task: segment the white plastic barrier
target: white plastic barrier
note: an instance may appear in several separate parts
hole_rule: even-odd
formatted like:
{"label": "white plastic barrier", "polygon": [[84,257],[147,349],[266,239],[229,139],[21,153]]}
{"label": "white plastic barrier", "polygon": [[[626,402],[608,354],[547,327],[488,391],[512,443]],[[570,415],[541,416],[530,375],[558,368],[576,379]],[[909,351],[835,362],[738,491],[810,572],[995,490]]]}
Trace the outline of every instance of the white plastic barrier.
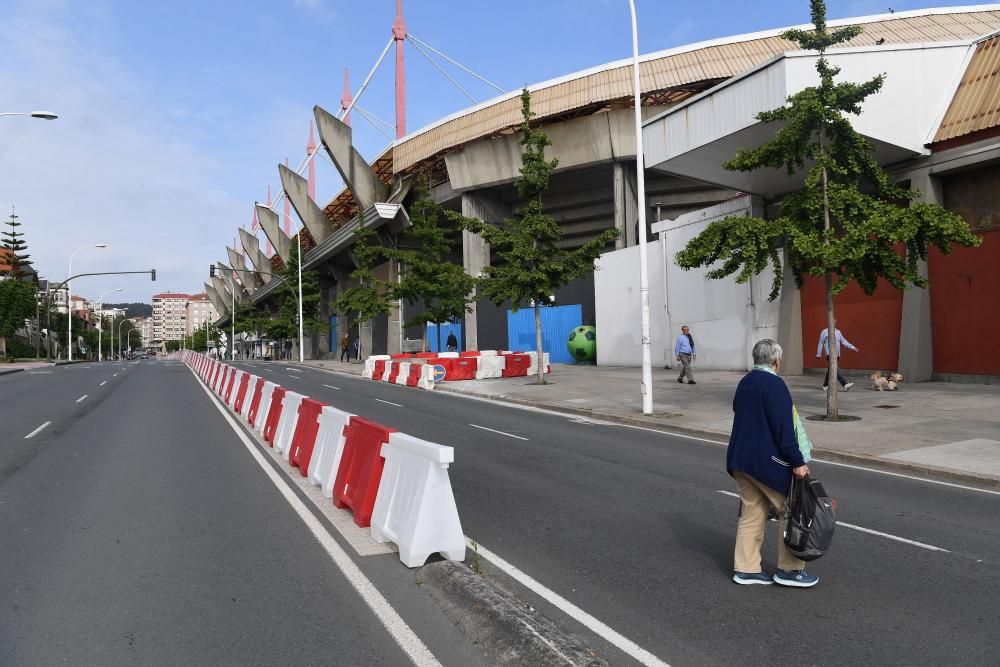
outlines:
{"label": "white plastic barrier", "polygon": [[[527,371],[527,375],[530,376],[534,375],[538,372],[537,361],[537,352],[529,352],[531,363]],[[543,353],[543,373],[550,373],[551,370],[549,361],[550,357],[550,353]]]}
{"label": "white plastic barrier", "polygon": [[250,406],[257,384],[261,379],[255,375],[250,375],[248,379],[247,386],[240,412],[240,416],[246,421],[249,411]]}
{"label": "white plastic barrier", "polygon": [[500,378],[506,366],[506,357],[500,356],[481,356],[477,358],[477,370],[475,374],[476,379],[496,378]]}
{"label": "white plastic barrier", "polygon": [[297,423],[299,406],[305,396],[287,390],[282,400],[282,408],[272,444],[282,455],[285,460],[289,459],[291,440]]}
{"label": "white plastic barrier", "polygon": [[255,431],[262,433],[271,404],[273,392],[277,385],[269,381],[264,381],[261,398],[255,418],[253,426]]}
{"label": "white plastic barrier", "polygon": [[332,498],[332,490],[340,464],[346,437],[344,430],[352,415],[331,406],[324,406],[318,419],[319,427],[313,452],[308,470],[308,477],[313,484],[320,486],[324,497]]}
{"label": "white plastic barrier", "polygon": [[440,358],[457,358],[461,355],[457,352],[441,352],[436,355]]}
{"label": "white plastic barrier", "polygon": [[482,350],[478,352],[480,352],[480,356],[496,356],[500,353],[496,350]]}
{"label": "white plastic barrier", "polygon": [[236,395],[237,395],[239,386],[242,381],[243,375],[246,375],[246,372],[241,370],[236,370],[233,377],[232,386],[228,398],[224,396],[226,404],[230,409],[234,409]]}
{"label": "white plastic barrier", "polygon": [[390,359],[385,361],[383,373],[380,380],[384,382],[388,382],[393,366],[395,362]]}
{"label": "white plastic barrier", "polygon": [[372,538],[381,543],[391,541],[398,545],[401,562],[409,568],[422,566],[430,555],[436,552],[451,560],[464,560],[466,544],[448,474],[448,465],[455,460],[453,447],[447,447],[397,432],[390,434],[389,442],[381,448],[385,463],[371,519]]}
{"label": "white plastic barrier", "polygon": [[430,364],[425,364],[421,369],[421,375],[418,383],[418,387],[428,390],[433,390],[435,384],[434,380],[435,370],[434,366]]}
{"label": "white plastic barrier", "polygon": [[368,379],[372,379],[376,361],[383,360],[388,360],[392,358],[388,355],[371,355],[365,359],[365,364],[362,377]]}
{"label": "white plastic barrier", "polygon": [[411,364],[410,362],[398,362],[399,370],[394,384],[405,386],[410,372]]}

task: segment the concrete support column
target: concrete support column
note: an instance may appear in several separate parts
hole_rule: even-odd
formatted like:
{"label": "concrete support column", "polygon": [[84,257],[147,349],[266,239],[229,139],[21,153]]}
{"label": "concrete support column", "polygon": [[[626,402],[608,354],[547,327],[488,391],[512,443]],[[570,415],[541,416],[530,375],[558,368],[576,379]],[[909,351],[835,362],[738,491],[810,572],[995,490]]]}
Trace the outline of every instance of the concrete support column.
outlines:
{"label": "concrete support column", "polygon": [[778,344],[782,347],[783,353],[781,375],[800,375],[803,371],[803,351],[801,305],[801,295],[800,290],[796,284],[793,273],[789,265],[789,254],[786,247],[782,255],[783,266],[782,287],[779,299]]}
{"label": "concrete support column", "polygon": [[[396,302],[395,307],[388,313],[387,349],[387,353],[391,355],[401,353],[402,315],[400,307],[400,302]],[[388,268],[389,273],[388,282],[395,283],[399,274],[399,266],[397,262],[390,261]]]}
{"label": "concrete support column", "polygon": [[[467,217],[477,218],[483,221],[497,223],[510,216],[510,210],[498,198],[491,198],[482,194],[462,193],[462,214]],[[490,248],[480,235],[463,230],[462,234],[463,266],[467,274],[476,277],[480,275],[484,268],[490,265]],[[478,333],[477,305],[474,300],[470,305],[472,311],[466,314],[464,332],[464,345],[466,350],[479,350]]]}
{"label": "concrete support column", "polygon": [[[312,358],[317,359],[329,358],[332,352],[331,347],[330,332],[313,334]],[[320,290],[319,317],[324,322],[329,322],[332,314],[331,302],[334,291],[334,286],[325,284],[321,280]]]}
{"label": "concrete support column", "polygon": [[[904,290],[899,341],[898,369],[907,381],[920,382],[932,380],[933,372],[933,359],[931,314],[929,293],[927,289],[912,287]],[[916,173],[911,179],[911,188],[922,192],[919,202],[943,204],[943,193],[940,181],[927,171]],[[921,276],[926,278],[928,274],[927,261],[919,261],[918,266]]]}
{"label": "concrete support column", "polygon": [[634,246],[638,243],[636,225],[638,217],[636,176],[634,167],[621,162],[614,162],[613,167],[613,184],[614,218],[615,227],[619,230],[619,236],[616,242],[616,249]]}

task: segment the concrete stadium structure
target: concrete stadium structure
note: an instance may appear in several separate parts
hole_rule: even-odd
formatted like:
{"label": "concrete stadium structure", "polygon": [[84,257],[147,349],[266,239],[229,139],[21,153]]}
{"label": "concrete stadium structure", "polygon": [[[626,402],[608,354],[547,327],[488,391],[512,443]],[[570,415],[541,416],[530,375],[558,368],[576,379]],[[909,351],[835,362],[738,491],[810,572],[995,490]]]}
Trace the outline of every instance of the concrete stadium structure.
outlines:
{"label": "concrete stadium structure", "polygon": [[[347,186],[324,206],[309,195],[309,180],[279,164],[281,183],[302,224],[303,267],[321,274],[321,316],[332,323],[333,334],[312,335],[306,345],[306,357],[328,356],[338,332],[359,331],[363,353],[399,353],[422,334],[401,326],[419,306],[404,304],[390,316],[359,324],[329,305],[351,283],[353,235],[360,221],[374,229],[383,245],[406,246],[411,188],[418,173],[429,178],[433,197],[446,208],[496,223],[508,218],[519,206],[514,184],[520,165],[520,90],[454,114],[400,138],[374,159],[368,161],[353,147],[351,126],[320,107],[313,109],[320,141]],[[719,165],[740,142],[766,139],[766,129],[744,126],[746,110],[778,97],[744,97],[766,88],[774,62],[788,63],[797,46],[779,37],[783,29],[699,43],[642,56],[640,81],[648,144],[645,156],[648,233],[666,231],[670,222],[726,203],[747,192],[763,210],[783,189],[722,177]],[[566,245],[575,248],[609,227],[621,231],[613,251],[624,251],[637,244],[637,203],[630,61],[620,61],[529,86],[536,119],[552,141],[549,153],[560,160],[544,205],[563,227]],[[898,148],[897,137],[879,144],[879,158],[932,200],[948,203],[933,166],[971,148],[985,168],[994,157],[998,121],[953,135],[940,133],[951,100],[976,53],[994,52],[982,46],[1000,27],[1000,4],[923,10],[834,21],[830,25],[860,24],[864,31],[842,50],[843,54],[883,52],[948,54],[948,66],[935,69],[936,86],[921,99],[943,94],[936,110],[909,134],[931,131],[927,141]],[[873,334],[888,340],[875,366],[901,368],[917,379],[929,379],[934,369],[961,375],[1000,375],[992,363],[938,364],[931,340],[933,295],[923,289],[891,296],[905,314]],[[241,232],[241,248],[230,248],[221,267],[237,272],[236,301],[272,308],[280,278],[272,276],[286,263],[293,242],[271,208],[258,204],[259,222],[275,255],[268,257],[255,234]],[[462,324],[462,346],[467,349],[521,348],[507,309],[478,301]],[[815,286],[806,285],[802,294],[783,294],[778,335],[795,358],[809,360]],[[555,304],[577,306],[578,323],[593,324],[599,319],[593,275],[556,292]],[[494,259],[483,239],[465,231],[456,243],[455,258],[473,276]],[[216,279],[205,287],[226,326],[230,309],[229,280]],[[712,118],[714,102],[738,89],[732,108],[739,118]],[[872,315],[871,307],[844,308],[840,325],[846,329]],[[979,177],[974,196],[982,209],[986,190],[999,190],[995,171]],[[976,257],[984,265],[997,262],[997,240],[992,237]],[[393,281],[401,268],[387,263],[377,268],[379,277]],[[669,332],[671,325],[654,315],[654,326]],[[707,125],[719,130],[719,136],[698,135]],[[554,330],[547,345],[564,346]],[[911,54],[907,72],[922,66]],[[977,229],[996,236],[992,222]],[[841,300],[866,301],[848,292]],[[893,123],[883,112],[878,123]],[[657,260],[669,266],[669,254]],[[993,60],[979,68],[991,71]]]}

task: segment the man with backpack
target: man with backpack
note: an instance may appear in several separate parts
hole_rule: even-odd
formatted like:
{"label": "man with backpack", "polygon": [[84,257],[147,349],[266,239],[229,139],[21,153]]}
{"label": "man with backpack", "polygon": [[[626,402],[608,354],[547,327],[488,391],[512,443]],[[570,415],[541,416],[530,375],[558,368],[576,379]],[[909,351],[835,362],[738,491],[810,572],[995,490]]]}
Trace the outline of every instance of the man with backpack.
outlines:
{"label": "man with backpack", "polygon": [[[793,477],[803,479],[809,475],[809,470],[797,440],[791,395],[785,383],[777,374],[781,364],[782,349],[774,340],[765,339],[756,343],[752,351],[754,367],[739,383],[733,400],[734,422],[727,453],[727,470],[737,483],[741,504],[735,549],[733,581],[739,584],[777,584],[794,587],[807,588],[818,584],[818,578],[805,572],[804,562],[793,554],[784,542],[786,497]],[[764,573],[761,566],[761,550],[769,507],[776,509],[778,521],[778,568],[772,576]]]}

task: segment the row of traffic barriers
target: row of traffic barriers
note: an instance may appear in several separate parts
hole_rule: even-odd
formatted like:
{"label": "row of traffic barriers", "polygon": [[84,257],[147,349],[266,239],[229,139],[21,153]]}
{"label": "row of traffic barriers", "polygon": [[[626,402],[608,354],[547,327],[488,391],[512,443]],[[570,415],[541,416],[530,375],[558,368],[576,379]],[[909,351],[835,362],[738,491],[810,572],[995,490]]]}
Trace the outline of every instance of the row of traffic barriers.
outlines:
{"label": "row of traffic barriers", "polygon": [[[372,355],[366,359],[362,376],[372,380],[433,390],[435,382],[508,377],[531,376],[537,373],[537,352],[516,352],[487,350],[478,351],[384,355]],[[543,353],[544,373],[550,373],[549,353]]]}
{"label": "row of traffic barriers", "polygon": [[396,543],[402,563],[408,567],[420,567],[433,552],[451,560],[465,560],[465,541],[447,469],[454,460],[454,448],[422,440],[292,391],[200,353],[186,351],[170,356],[188,364],[215,394],[289,464],[314,485],[339,508],[350,508],[356,526],[369,527],[374,541]]}

